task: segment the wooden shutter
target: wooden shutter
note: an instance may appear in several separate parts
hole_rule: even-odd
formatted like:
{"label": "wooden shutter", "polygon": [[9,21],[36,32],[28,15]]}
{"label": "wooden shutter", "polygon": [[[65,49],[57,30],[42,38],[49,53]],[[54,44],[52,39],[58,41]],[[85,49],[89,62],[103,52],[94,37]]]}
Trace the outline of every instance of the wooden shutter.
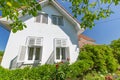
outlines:
{"label": "wooden shutter", "polygon": [[36,17],[36,22],[40,23],[41,19],[41,14],[38,14]]}
{"label": "wooden shutter", "polygon": [[38,37],[36,39],[36,44],[35,45],[41,46],[42,44],[42,38]]}
{"label": "wooden shutter", "polygon": [[21,46],[19,51],[18,58],[18,62],[24,62],[25,58],[26,48],[26,46]]}
{"label": "wooden shutter", "polygon": [[57,38],[55,41],[56,47],[61,47],[61,40],[57,40]]}
{"label": "wooden shutter", "polygon": [[29,40],[28,45],[34,45],[35,43],[35,38],[31,38],[30,36]]}
{"label": "wooden shutter", "polygon": [[48,24],[48,14],[42,14],[42,23],[44,23]]}
{"label": "wooden shutter", "polygon": [[62,47],[66,47],[67,46],[67,42],[64,38],[62,41],[61,39],[61,45]]}
{"label": "wooden shutter", "polygon": [[56,39],[55,42],[56,47],[66,47],[67,45],[67,40],[65,39]]}

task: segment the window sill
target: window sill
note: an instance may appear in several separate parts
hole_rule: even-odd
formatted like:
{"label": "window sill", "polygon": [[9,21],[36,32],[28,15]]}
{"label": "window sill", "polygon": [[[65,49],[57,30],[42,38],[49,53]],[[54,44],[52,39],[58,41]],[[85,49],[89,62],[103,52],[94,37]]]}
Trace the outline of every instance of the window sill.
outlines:
{"label": "window sill", "polygon": [[62,62],[67,62],[67,60],[57,60],[56,58],[55,63]]}
{"label": "window sill", "polygon": [[25,61],[24,64],[32,64],[41,63],[41,61],[37,60],[35,61]]}

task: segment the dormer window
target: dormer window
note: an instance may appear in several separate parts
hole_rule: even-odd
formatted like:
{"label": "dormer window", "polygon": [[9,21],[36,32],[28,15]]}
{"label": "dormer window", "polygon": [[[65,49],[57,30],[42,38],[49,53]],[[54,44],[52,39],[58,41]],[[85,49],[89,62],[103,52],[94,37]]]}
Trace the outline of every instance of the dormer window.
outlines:
{"label": "dormer window", "polygon": [[52,22],[53,24],[63,26],[63,17],[62,16],[52,15]]}
{"label": "dormer window", "polygon": [[36,22],[39,23],[44,23],[48,24],[48,15],[49,14],[39,13],[37,17],[36,15]]}

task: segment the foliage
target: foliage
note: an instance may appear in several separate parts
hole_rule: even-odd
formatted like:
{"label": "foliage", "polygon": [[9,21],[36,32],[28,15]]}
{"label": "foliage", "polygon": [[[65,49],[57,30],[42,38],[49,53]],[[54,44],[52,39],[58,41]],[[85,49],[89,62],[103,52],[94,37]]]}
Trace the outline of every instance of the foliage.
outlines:
{"label": "foliage", "polygon": [[95,21],[96,20],[100,20],[102,18],[106,18],[110,16],[113,12],[110,7],[111,7],[112,3],[114,5],[118,5],[120,1],[120,0],[92,0],[94,1],[90,0],[65,0],[71,2],[72,4],[72,6],[70,7],[72,10],[72,12],[76,18],[78,15],[81,15],[81,24],[80,24],[82,28],[92,28],[94,26],[95,26],[94,20]]}
{"label": "foliage", "polygon": [[4,52],[2,51],[0,51],[0,63],[1,63],[3,55]]}
{"label": "foliage", "polygon": [[27,67],[23,69],[10,70],[2,68],[1,66],[0,69],[0,80],[51,80],[52,76],[52,75],[55,71],[55,65],[42,65],[44,66],[34,67],[33,68]]}
{"label": "foliage", "polygon": [[[6,18],[11,20],[12,22],[10,25],[12,29],[13,32],[17,32],[19,30],[24,30],[22,29],[26,28],[26,26],[23,22],[22,24],[22,20],[19,19],[20,15],[24,16],[24,15],[28,14],[34,16],[38,15],[37,14],[37,11],[41,10],[41,7],[37,1],[38,0],[1,0],[0,5],[1,7],[0,8],[2,11],[2,17],[6,17]],[[23,11],[20,11],[21,10]]]}
{"label": "foliage", "polygon": [[110,45],[110,46],[113,50],[113,54],[118,61],[120,65],[120,39],[116,40],[113,40]]}
{"label": "foliage", "polygon": [[95,72],[97,71],[92,71],[92,72],[87,74],[84,78],[86,79],[84,80],[105,80],[105,75],[104,75],[100,73]]}
{"label": "foliage", "polygon": [[3,56],[4,52],[5,51],[0,51],[0,56]]}
{"label": "foliage", "polygon": [[91,72],[91,69],[89,69],[93,66],[93,62],[92,61],[84,60],[79,60],[77,61],[70,66],[70,75],[71,73],[70,78],[73,78],[74,80],[79,79],[83,79],[83,78],[87,73]]}
{"label": "foliage", "polygon": [[78,59],[78,60],[82,61],[80,60],[87,60],[89,62],[93,62],[93,65],[89,68],[92,70],[96,70],[98,72],[107,73],[108,72],[112,72],[116,71],[116,70],[118,66],[117,61],[114,57],[112,51],[112,50],[109,46],[103,45],[97,45],[95,46],[91,45],[88,45],[84,46],[84,47],[81,51],[79,56]]}
{"label": "foliage", "polygon": [[[89,0],[65,0],[63,1],[67,1],[71,3],[73,5],[69,8],[71,8],[75,18],[76,17],[79,15],[81,15],[81,27],[84,28],[91,28],[95,25],[94,21],[103,18],[109,17],[111,13],[113,13],[110,7],[112,3],[113,4],[118,5],[120,1],[120,0],[97,0],[93,1]],[[37,1],[40,1],[38,0],[1,0],[0,5],[1,7],[0,8],[2,11],[2,16],[8,18],[6,19],[10,19],[12,22],[10,26],[11,26],[13,32],[17,32],[19,30],[24,30],[22,29],[26,28],[26,26],[19,18],[21,14],[23,16],[27,14],[34,16],[36,16],[38,11],[41,10],[41,7]],[[106,5],[107,7],[107,8],[103,6]],[[21,10],[23,11],[20,11]]]}
{"label": "foliage", "polygon": [[64,80],[68,78],[70,76],[69,71],[70,71],[70,67],[69,62],[63,62],[65,63],[61,62],[59,63],[57,63],[56,66],[56,72],[53,74],[54,76],[52,80],[55,80],[53,79],[58,80]]}
{"label": "foliage", "polygon": [[[107,74],[103,74],[99,72],[93,71],[95,70],[91,70],[89,69],[93,64],[93,62],[90,62],[86,60],[87,61],[78,61],[71,65],[68,64],[70,63],[58,63],[54,65],[44,65],[36,67],[31,67],[33,68],[28,67],[22,68],[24,69],[19,69],[11,70],[5,69],[1,67],[0,68],[0,80],[104,80],[106,76],[110,76],[109,75],[113,76],[115,75]],[[118,74],[118,76],[120,72],[118,71],[114,74]],[[114,78],[117,79],[119,80],[119,77],[116,77],[118,78]]]}

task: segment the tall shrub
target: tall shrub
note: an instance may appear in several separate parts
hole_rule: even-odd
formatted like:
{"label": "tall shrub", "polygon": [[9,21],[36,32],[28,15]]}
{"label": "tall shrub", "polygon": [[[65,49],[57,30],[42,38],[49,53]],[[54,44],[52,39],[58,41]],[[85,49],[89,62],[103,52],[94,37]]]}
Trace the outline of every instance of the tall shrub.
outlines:
{"label": "tall shrub", "polygon": [[117,66],[117,61],[114,57],[113,52],[112,54],[112,50],[109,46],[105,45],[95,45],[97,46],[93,45],[95,46],[91,45],[88,45],[84,46],[84,48],[82,48],[78,58],[78,60],[82,61],[80,60],[84,61],[82,60],[87,60],[89,62],[93,62],[93,66],[90,67],[90,69],[95,70],[99,72],[99,71],[104,73],[105,72],[114,72],[117,68],[118,64]]}
{"label": "tall shrub", "polygon": [[113,40],[110,45],[110,46],[113,50],[113,54],[116,59],[117,59],[119,64],[120,64],[120,39],[116,40]]}

